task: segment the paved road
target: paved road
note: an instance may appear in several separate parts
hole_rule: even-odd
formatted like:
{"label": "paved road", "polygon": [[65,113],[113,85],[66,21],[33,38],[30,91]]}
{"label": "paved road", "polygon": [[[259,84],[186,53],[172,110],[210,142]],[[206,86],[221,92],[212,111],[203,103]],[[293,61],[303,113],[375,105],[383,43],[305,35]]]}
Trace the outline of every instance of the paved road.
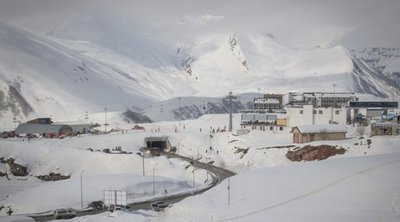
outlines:
{"label": "paved road", "polygon": [[200,194],[210,189],[225,179],[235,175],[235,173],[225,169],[205,163],[186,157],[175,154],[173,153],[166,152],[162,153],[169,158],[178,158],[184,161],[191,163],[195,168],[199,168],[207,170],[212,175],[213,181],[211,185],[201,190],[198,190],[194,192],[189,192],[184,194],[172,195],[161,198],[151,200],[138,203],[134,203],[129,205],[134,210],[144,209],[148,210],[151,209],[150,204],[157,200],[161,200],[170,204],[176,203],[190,196]]}
{"label": "paved road", "polygon": [[[166,152],[161,153],[169,158],[178,158],[184,161],[186,161],[193,165],[193,167],[207,170],[211,175],[213,179],[211,185],[203,189],[192,192],[184,193],[185,194],[171,195],[157,198],[146,201],[129,204],[130,208],[134,210],[138,210],[140,209],[147,210],[151,210],[151,203],[155,201],[163,201],[172,204],[176,203],[190,196],[195,195],[202,193],[218,184],[225,179],[235,175],[235,173],[222,168],[205,163],[182,156],[172,153]],[[53,220],[53,215],[48,214],[44,215],[31,215],[31,217],[35,219],[36,222],[41,222]],[[91,215],[105,212],[105,210],[93,210],[91,211],[83,211],[77,212],[77,216]]]}

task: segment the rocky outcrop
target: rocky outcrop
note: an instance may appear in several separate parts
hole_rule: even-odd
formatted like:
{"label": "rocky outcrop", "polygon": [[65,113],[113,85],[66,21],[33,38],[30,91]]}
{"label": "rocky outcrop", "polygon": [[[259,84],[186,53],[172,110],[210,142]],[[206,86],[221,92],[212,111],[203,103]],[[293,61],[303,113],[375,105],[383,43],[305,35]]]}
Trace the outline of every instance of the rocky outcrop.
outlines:
{"label": "rocky outcrop", "polygon": [[133,111],[129,109],[127,109],[123,114],[124,118],[124,122],[125,121],[129,123],[133,122],[136,123],[151,123],[152,121],[149,117],[145,115],[138,110],[139,111]]}
{"label": "rocky outcrop", "polygon": [[296,162],[303,161],[323,160],[333,156],[340,154],[343,154],[347,151],[343,148],[337,148],[336,146],[324,145],[314,146],[308,145],[293,151],[288,151],[286,155],[286,157],[292,161],[298,161]]}
{"label": "rocky outcrop", "polygon": [[10,169],[11,174],[15,176],[28,176],[28,168],[19,164],[15,163],[15,159],[11,158],[8,159],[0,158],[0,162],[4,164],[8,164],[8,165]]}

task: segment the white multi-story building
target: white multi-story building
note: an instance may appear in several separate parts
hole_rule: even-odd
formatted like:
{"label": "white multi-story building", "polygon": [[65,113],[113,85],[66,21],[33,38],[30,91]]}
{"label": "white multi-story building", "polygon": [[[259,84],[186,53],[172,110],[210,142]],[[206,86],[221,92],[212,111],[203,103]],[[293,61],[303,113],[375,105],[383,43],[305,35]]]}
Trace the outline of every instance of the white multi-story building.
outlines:
{"label": "white multi-story building", "polygon": [[345,93],[341,92],[337,93],[327,92],[291,92],[283,95],[283,104],[293,106],[300,105],[312,105],[315,107],[348,107],[349,102],[358,101],[358,99],[354,93]]}
{"label": "white multi-story building", "polygon": [[332,124],[337,124],[346,125],[349,121],[350,117],[350,113],[347,108],[343,107],[338,108],[330,107],[315,107],[312,105],[304,105],[300,107],[286,107],[287,113],[287,125],[292,127],[302,125],[309,125]]}

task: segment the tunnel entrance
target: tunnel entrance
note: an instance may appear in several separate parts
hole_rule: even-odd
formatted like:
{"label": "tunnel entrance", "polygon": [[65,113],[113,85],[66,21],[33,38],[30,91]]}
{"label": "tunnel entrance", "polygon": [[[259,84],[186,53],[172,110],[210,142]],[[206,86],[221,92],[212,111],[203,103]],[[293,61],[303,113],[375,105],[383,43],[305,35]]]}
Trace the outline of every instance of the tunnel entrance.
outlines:
{"label": "tunnel entrance", "polygon": [[167,136],[162,136],[164,137],[146,137],[145,140],[145,145],[147,149],[155,148],[159,148],[162,151],[166,150],[170,150],[171,149],[171,145],[169,141]]}

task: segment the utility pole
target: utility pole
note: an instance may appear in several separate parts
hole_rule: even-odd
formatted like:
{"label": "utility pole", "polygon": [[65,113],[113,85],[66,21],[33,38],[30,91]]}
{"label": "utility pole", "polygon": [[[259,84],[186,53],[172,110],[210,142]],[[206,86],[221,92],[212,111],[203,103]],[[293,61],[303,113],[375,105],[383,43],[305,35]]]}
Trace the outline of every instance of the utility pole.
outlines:
{"label": "utility pole", "polygon": [[142,162],[143,176],[145,176],[145,171],[144,158],[145,153],[146,152],[142,151]]}
{"label": "utility pole", "polygon": [[104,108],[105,114],[105,124],[104,125],[105,129],[105,133],[107,133],[107,112],[108,108]]}
{"label": "utility pole", "polygon": [[88,111],[86,111],[85,114],[85,122],[88,123],[88,119],[89,119],[88,115]]}
{"label": "utility pole", "polygon": [[153,167],[153,196],[155,196],[155,166],[158,164],[154,164]]}
{"label": "utility pole", "polygon": [[232,108],[232,99],[236,99],[237,97],[232,95],[232,92],[230,91],[228,96],[226,97],[225,98],[225,99],[229,99],[229,126],[228,130],[231,131],[232,131],[233,126],[232,121],[232,111],[233,113]]}
{"label": "utility pole", "polygon": [[193,169],[192,171],[193,177],[193,188],[195,188],[195,170],[197,169]]}
{"label": "utility pole", "polygon": [[181,108],[181,97],[178,97],[179,105],[179,116],[180,114],[179,121],[179,126],[181,126],[182,113]]}
{"label": "utility pole", "polygon": [[80,184],[81,198],[81,208],[83,211],[83,190],[82,179],[82,175],[84,171],[85,170],[82,170],[80,176]]}
{"label": "utility pole", "polygon": [[338,85],[335,83],[333,83],[334,96],[333,101],[334,99],[333,103],[334,101],[334,106],[336,109],[336,100],[335,91],[335,87]]}
{"label": "utility pole", "polygon": [[228,192],[228,206],[230,206],[230,192],[231,188],[230,187],[230,179],[228,179],[228,184],[227,188]]}

